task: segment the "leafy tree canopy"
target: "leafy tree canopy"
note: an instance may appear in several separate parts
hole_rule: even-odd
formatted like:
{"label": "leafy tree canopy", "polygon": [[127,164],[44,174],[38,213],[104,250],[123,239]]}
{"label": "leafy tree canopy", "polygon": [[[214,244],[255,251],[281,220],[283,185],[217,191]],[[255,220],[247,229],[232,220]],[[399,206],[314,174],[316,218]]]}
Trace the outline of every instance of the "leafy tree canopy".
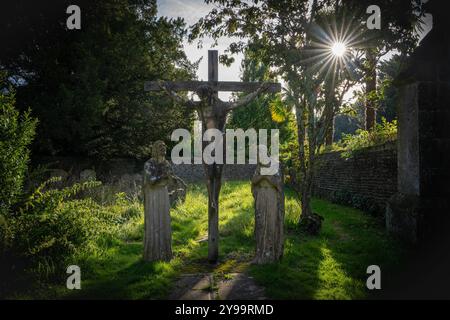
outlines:
{"label": "leafy tree canopy", "polygon": [[[196,66],[188,61],[182,49],[182,41],[185,34],[185,25],[181,19],[157,18],[156,0],[54,1],[36,1],[18,0],[2,5],[1,15],[2,25],[6,25],[0,33],[2,48],[0,55],[0,68],[8,72],[10,82],[17,86],[17,103],[21,109],[31,106],[34,115],[41,119],[35,148],[38,152],[54,154],[80,154],[106,158],[114,156],[148,157],[151,142],[160,139],[168,141],[172,130],[179,127],[190,128],[193,113],[173,103],[161,94],[144,93],[143,86],[145,80],[167,79],[189,80],[193,78]],[[67,7],[74,4],[81,8],[81,30],[66,30],[66,20],[69,16],[66,12]]]}

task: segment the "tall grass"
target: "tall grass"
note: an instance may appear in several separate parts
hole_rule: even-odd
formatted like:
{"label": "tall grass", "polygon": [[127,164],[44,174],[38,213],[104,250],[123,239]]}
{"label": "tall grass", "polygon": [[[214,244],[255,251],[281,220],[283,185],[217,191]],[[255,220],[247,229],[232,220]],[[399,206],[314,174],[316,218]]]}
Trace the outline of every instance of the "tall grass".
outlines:
{"label": "tall grass", "polygon": [[85,202],[85,209],[109,222],[108,226],[97,240],[95,253],[75,255],[69,263],[82,265],[82,290],[72,291],[65,289],[65,282],[49,286],[44,290],[20,295],[27,298],[63,298],[162,299],[168,296],[177,277],[184,273],[212,273],[217,277],[227,278],[231,272],[249,272],[259,284],[265,287],[267,296],[271,298],[298,299],[357,299],[367,297],[368,293],[365,287],[366,269],[369,264],[379,264],[384,274],[401,261],[403,249],[386,235],[378,221],[363,212],[315,199],[313,203],[314,210],[325,217],[321,233],[316,237],[309,237],[299,232],[296,226],[300,213],[300,207],[293,192],[286,190],[285,218],[286,234],[284,257],[280,263],[261,266],[251,265],[255,243],[253,235],[254,221],[253,199],[249,182],[226,182],[223,186],[220,199],[220,252],[218,265],[207,264],[207,190],[203,185],[190,185],[185,202],[178,205],[171,210],[174,258],[169,262],[146,263],[142,260],[143,208],[138,200],[129,199],[119,194],[112,205],[100,205],[94,202]]}

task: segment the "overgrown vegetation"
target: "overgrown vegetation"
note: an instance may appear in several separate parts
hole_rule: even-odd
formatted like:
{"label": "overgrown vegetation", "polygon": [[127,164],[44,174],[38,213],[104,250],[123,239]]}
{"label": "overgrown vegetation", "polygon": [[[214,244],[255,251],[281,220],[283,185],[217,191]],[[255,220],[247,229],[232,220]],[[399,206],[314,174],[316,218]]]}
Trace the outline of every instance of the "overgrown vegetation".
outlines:
{"label": "overgrown vegetation", "polygon": [[[38,188],[29,190],[23,186],[28,170],[29,151],[28,147],[33,139],[37,120],[31,117],[28,112],[21,115],[15,108],[15,97],[12,90],[0,93],[0,261],[0,294],[30,283],[58,281],[64,277],[66,268],[71,259],[85,259],[102,253],[104,248],[114,240],[129,232],[133,232],[130,222],[136,218],[141,219],[141,212],[121,194],[117,194],[113,205],[104,205],[92,200],[92,189],[99,186],[100,182],[90,181],[62,187],[58,178],[53,178],[41,184]],[[84,197],[77,197],[80,193],[84,193]],[[120,225],[120,231],[116,228]]]}
{"label": "overgrown vegetation", "polygon": [[[310,203],[314,176],[314,164],[321,147],[332,143],[332,125],[334,116],[340,111],[345,93],[356,83],[365,84],[366,129],[371,130],[375,124],[377,107],[374,100],[378,95],[376,91],[377,61],[386,52],[396,49],[401,52],[412,50],[417,42],[417,33],[414,26],[420,19],[420,1],[401,0],[394,3],[390,1],[378,1],[378,5],[384,8],[385,14],[382,20],[383,32],[368,30],[364,25],[364,13],[371,1],[331,1],[327,0],[279,1],[262,0],[249,2],[229,0],[208,0],[207,3],[216,5],[212,10],[191,27],[190,39],[195,40],[207,36],[217,39],[226,35],[233,39],[222,57],[223,62],[232,62],[231,54],[242,53],[251,46],[255,47],[261,61],[270,68],[273,74],[284,80],[286,89],[283,97],[293,105],[296,117],[298,144],[298,186],[303,215],[298,223],[308,225],[313,221],[320,227],[320,223],[314,217]],[[335,26],[336,30],[341,30],[341,41],[348,43],[350,54],[344,54],[340,59],[331,54],[319,53],[321,49],[333,46],[333,37],[330,26]],[[359,45],[353,47],[350,43],[356,39]],[[352,30],[352,37],[343,30]],[[347,63],[353,67],[346,68]]]}
{"label": "overgrown vegetation", "polygon": [[355,134],[344,134],[341,140],[333,145],[331,148],[324,148],[323,151],[343,151],[342,156],[346,158],[350,157],[362,149],[387,143],[396,141],[397,137],[397,120],[393,120],[392,122],[388,122],[385,118],[382,118],[381,123],[377,123],[371,131],[360,129],[356,130]]}
{"label": "overgrown vegetation", "polygon": [[[192,28],[191,39],[201,35],[250,38],[250,43],[232,42],[230,53],[245,52],[242,80],[249,81],[284,80],[288,89],[273,101],[263,96],[231,115],[230,128],[280,128],[282,162],[299,175],[301,206],[289,191],[285,208],[287,234],[285,257],[279,265],[250,266],[254,248],[253,231],[253,200],[248,183],[226,183],[222,189],[220,225],[221,239],[220,264],[214,267],[206,264],[207,244],[202,240],[207,232],[207,201],[205,188],[192,184],[185,203],[172,210],[175,258],[169,263],[146,263],[142,261],[143,211],[140,201],[93,181],[64,186],[57,178],[46,181],[34,189],[24,187],[30,153],[29,146],[34,140],[38,116],[39,123],[33,151],[53,155],[75,154],[105,159],[120,156],[148,158],[151,142],[161,139],[168,142],[172,129],[192,126],[193,111],[176,104],[162,93],[145,93],[142,84],[147,80],[192,80],[197,64],[188,61],[181,47],[186,33],[184,22],[180,19],[158,18],[156,0],[126,0],[80,1],[83,12],[83,30],[69,32],[65,29],[66,9],[71,1],[33,5],[25,17],[23,11],[31,1],[17,0],[2,7],[1,18],[5,25],[0,31],[0,108],[0,295],[8,297],[43,298],[166,298],[176,275],[188,272],[213,272],[218,277],[227,277],[231,272],[248,271],[264,286],[270,298],[363,298],[367,293],[364,288],[365,266],[375,261],[385,270],[396,263],[402,252],[385,234],[375,219],[358,211],[316,200],[310,205],[314,164],[317,152],[329,140],[333,118],[342,104],[343,96],[353,79],[344,69],[335,71],[333,78],[324,77],[308,65],[310,46],[321,20],[326,24],[330,5],[334,4],[338,24],[344,23],[339,1],[267,1],[246,3],[238,1],[207,1],[218,6]],[[361,149],[395,140],[397,123],[384,120],[371,131],[360,130],[354,135],[346,135],[333,147],[348,157]],[[391,15],[382,21],[391,25],[375,45],[380,51],[402,44],[411,49],[411,1],[404,0],[401,11],[406,19]],[[322,233],[315,238],[299,233],[298,220],[314,211],[325,217]],[[366,87],[365,102],[385,97],[386,110],[392,107],[396,92],[391,85],[394,64],[385,66],[386,89],[376,93]],[[77,264],[83,269],[83,290],[74,292],[65,290],[66,266]],[[344,192],[335,195],[343,203],[360,203],[360,208],[370,212],[369,202]],[[376,62],[365,68],[366,80],[376,85]],[[351,1],[352,7],[365,10],[366,6],[359,1]]]}
{"label": "overgrown vegetation", "polygon": [[193,111],[177,104],[162,94],[144,92],[144,82],[157,79],[168,80],[189,80],[195,77],[196,64],[189,62],[182,48],[182,43],[185,33],[185,25],[182,19],[170,19],[157,16],[157,4],[155,0],[107,0],[101,1],[79,0],[75,3],[82,9],[82,30],[67,31],[66,27],[67,9],[74,2],[66,0],[36,2],[28,0],[18,0],[4,3],[0,15],[3,26],[0,30],[0,42],[2,46],[0,53],[0,69],[8,72],[8,82],[17,88],[17,108],[22,111],[30,107],[40,123],[33,147],[33,152],[48,155],[80,155],[99,158],[123,157],[148,158],[151,143],[157,140],[164,140],[171,146],[170,135],[177,128],[192,128]]}
{"label": "overgrown vegetation", "polygon": [[37,120],[30,116],[30,112],[25,112],[21,116],[15,107],[15,96],[13,92],[7,93],[0,92],[0,215],[4,215],[9,212],[13,204],[19,202],[21,194],[30,154],[28,147],[34,138]]}
{"label": "overgrown vegetation", "polygon": [[385,207],[381,205],[372,198],[357,194],[354,194],[345,190],[339,190],[335,191],[328,195],[328,199],[335,203],[356,208],[366,213],[370,214],[374,216],[383,217],[384,211],[385,211]]}
{"label": "overgrown vegetation", "polygon": [[[253,200],[249,182],[226,182],[223,187],[221,195],[220,238],[220,257],[218,266],[207,264],[207,242],[201,241],[207,233],[207,194],[204,186],[190,185],[186,202],[175,207],[171,213],[172,219],[174,259],[168,263],[147,263],[142,260],[143,209],[140,203],[119,196],[115,204],[100,206],[92,201],[77,201],[64,205],[67,211],[74,206],[90,212],[95,216],[109,222],[101,225],[101,230],[110,230],[100,234],[95,242],[96,254],[72,256],[69,263],[82,265],[82,290],[71,291],[66,289],[64,280],[29,291],[18,292],[14,296],[24,298],[97,298],[158,299],[167,297],[177,276],[183,273],[212,272],[216,278],[226,278],[233,272],[249,272],[259,284],[264,286],[268,297],[292,299],[355,299],[367,297],[368,292],[365,288],[366,267],[376,262],[387,277],[390,269],[396,266],[402,257],[402,248],[387,236],[376,219],[357,210],[314,199],[312,208],[325,217],[323,228],[318,237],[310,237],[298,232],[297,222],[300,212],[300,207],[293,193],[288,190],[286,201],[286,231],[285,254],[281,263],[263,266],[250,266],[254,248],[253,230],[254,224]],[[65,275],[65,268],[59,272]]]}

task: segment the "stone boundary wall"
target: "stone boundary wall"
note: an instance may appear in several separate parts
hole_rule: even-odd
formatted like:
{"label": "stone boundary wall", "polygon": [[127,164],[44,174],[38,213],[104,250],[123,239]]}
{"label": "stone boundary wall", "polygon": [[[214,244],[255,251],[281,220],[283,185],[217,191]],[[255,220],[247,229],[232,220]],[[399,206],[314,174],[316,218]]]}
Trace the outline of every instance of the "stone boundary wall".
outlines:
{"label": "stone boundary wall", "polygon": [[[96,178],[104,183],[115,183],[126,177],[126,180],[130,176],[142,175],[144,161],[132,159],[113,159],[105,161],[96,161],[88,158],[76,157],[61,157],[37,156],[32,158],[32,166],[44,165],[55,175],[63,175],[74,180],[78,180],[83,172],[92,170],[95,171]],[[174,173],[183,179],[186,183],[204,182],[204,170],[203,165],[195,165],[183,164],[181,165],[173,165]],[[250,180],[254,173],[256,165],[225,165],[223,175],[223,180],[229,181],[246,180]]]}
{"label": "stone boundary wall", "polygon": [[[256,165],[251,165],[247,164],[243,165],[225,165],[223,172],[223,180],[228,181],[250,180],[255,172]],[[173,169],[175,174],[180,177],[186,182],[197,182],[205,180],[205,174],[203,165],[195,165],[183,164],[181,165],[173,165]]]}
{"label": "stone boundary wall", "polygon": [[313,195],[319,197],[338,203],[349,205],[363,210],[370,213],[379,214],[383,214],[386,206],[386,202],[397,190],[397,151],[396,142],[364,149],[357,152],[351,157],[346,159],[342,157],[342,152],[331,152],[320,155],[315,168],[315,176],[313,186]]}
{"label": "stone boundary wall", "polygon": [[[349,158],[342,158],[342,152],[335,152],[325,153],[319,156],[315,169],[315,176],[313,186],[313,195],[335,202],[359,208],[367,212],[378,214],[384,213],[386,202],[397,190],[397,149],[395,143],[389,143],[384,145],[361,150]],[[113,159],[106,161],[95,161],[89,158],[71,157],[32,157],[32,166],[44,165],[53,171],[53,175],[64,175],[71,180],[79,180],[83,172],[91,170],[95,171],[96,178],[104,183],[113,183],[132,180],[136,184],[142,179],[142,174],[144,162],[133,159]],[[173,171],[187,183],[203,182],[205,178],[203,165],[184,165],[173,165]],[[255,170],[255,165],[224,165],[223,180],[227,181],[250,180]]]}

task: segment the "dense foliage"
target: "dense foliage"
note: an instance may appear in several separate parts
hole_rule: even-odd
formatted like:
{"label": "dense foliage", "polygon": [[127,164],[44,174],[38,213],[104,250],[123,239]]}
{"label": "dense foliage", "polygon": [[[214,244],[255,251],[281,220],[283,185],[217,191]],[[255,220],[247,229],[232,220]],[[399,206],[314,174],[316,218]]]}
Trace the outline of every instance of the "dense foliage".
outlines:
{"label": "dense foliage", "polygon": [[381,123],[377,123],[375,127],[371,130],[367,130],[361,129],[356,130],[355,134],[344,134],[341,140],[333,146],[334,150],[341,150],[345,151],[341,154],[345,157],[350,157],[354,153],[359,151],[365,148],[384,144],[384,143],[396,141],[397,137],[397,121],[388,122],[385,118],[382,118]]}
{"label": "dense foliage", "polygon": [[[378,65],[377,87],[378,89],[374,99],[377,105],[377,123],[382,124],[384,118],[387,122],[391,122],[397,118],[397,106],[399,102],[399,89],[397,83],[397,78],[405,66],[407,56],[395,54],[388,59],[380,61]],[[334,141],[340,141],[344,134],[354,134],[356,130],[365,128],[365,114],[364,110],[365,102],[365,96],[360,92],[354,91],[354,101],[349,105],[348,112],[336,115],[334,123]]]}
{"label": "dense foliage", "polygon": [[0,214],[7,214],[10,210],[12,205],[20,200],[24,179],[27,169],[30,153],[28,148],[34,136],[37,120],[31,117],[29,111],[21,114],[15,109],[15,97],[13,92],[5,93],[0,93]]}
{"label": "dense foliage", "polygon": [[[183,21],[157,17],[156,0],[144,0],[68,1],[42,1],[19,0],[2,5],[1,18],[3,27],[0,32],[2,47],[0,55],[0,68],[8,72],[9,81],[17,87],[17,100],[19,109],[23,110],[30,106],[40,122],[34,150],[48,154],[79,154],[106,158],[114,156],[128,156],[144,158],[148,156],[150,143],[159,139],[170,141],[170,134],[176,128],[191,128],[192,112],[174,104],[161,94],[144,93],[144,81],[159,79],[191,79],[195,73],[195,66],[188,61],[182,49],[182,40],[185,34]],[[81,9],[81,30],[66,30],[66,7],[76,3]]]}
{"label": "dense foliage", "polygon": [[[258,131],[260,129],[278,129],[280,134],[279,136],[280,144],[280,156],[283,163],[286,167],[291,167],[296,158],[292,155],[297,148],[297,134],[295,126],[295,118],[292,112],[292,104],[282,99],[280,95],[274,96],[264,95],[255,99],[247,105],[241,108],[234,110],[230,118],[228,126],[236,129],[240,128],[246,130],[252,128]],[[245,56],[242,62],[242,73],[241,77],[242,81],[251,82],[261,82],[273,80],[273,75],[267,65],[264,64],[259,57],[257,52],[253,51],[251,47],[245,51]],[[268,138],[270,144],[270,135]]]}
{"label": "dense foliage", "polygon": [[[37,120],[31,117],[28,112],[21,114],[15,109],[15,97],[13,91],[0,92],[0,262],[0,295],[12,289],[18,289],[21,281],[36,280],[50,280],[59,279],[65,275],[65,269],[72,258],[80,262],[96,253],[100,254],[106,244],[119,237],[128,230],[127,225],[141,219],[141,210],[122,196],[117,197],[112,204],[102,205],[92,200],[88,191],[98,186],[99,182],[92,181],[66,186],[62,185],[57,177],[44,182],[37,188],[29,192],[23,185],[29,174],[28,161],[30,153],[29,146],[33,139]],[[117,230],[120,225],[123,230]],[[83,197],[77,198],[82,193]]]}
{"label": "dense foliage", "polygon": [[247,2],[235,1],[221,1],[207,0],[216,6],[192,28],[191,39],[206,35],[217,38],[223,36],[233,36],[237,39],[229,46],[229,53],[243,52],[250,42],[264,64],[271,68],[275,75],[284,80],[287,87],[283,98],[294,106],[298,141],[298,173],[301,189],[299,193],[302,204],[302,219],[308,218],[312,213],[310,203],[314,160],[317,152],[329,134],[334,115],[344,92],[348,89],[349,81],[353,72],[322,53],[314,55],[333,35],[332,25],[339,30],[351,29],[353,25],[344,25],[344,14],[340,13],[333,18],[331,13],[338,2],[330,1],[252,1]]}
{"label": "dense foliage", "polygon": [[397,106],[399,102],[399,89],[396,82],[398,77],[405,67],[407,58],[405,55],[393,55],[390,59],[380,62],[379,67],[379,91],[378,96],[379,103],[378,122],[380,122],[382,118],[386,118],[387,121],[391,121],[397,118]]}

